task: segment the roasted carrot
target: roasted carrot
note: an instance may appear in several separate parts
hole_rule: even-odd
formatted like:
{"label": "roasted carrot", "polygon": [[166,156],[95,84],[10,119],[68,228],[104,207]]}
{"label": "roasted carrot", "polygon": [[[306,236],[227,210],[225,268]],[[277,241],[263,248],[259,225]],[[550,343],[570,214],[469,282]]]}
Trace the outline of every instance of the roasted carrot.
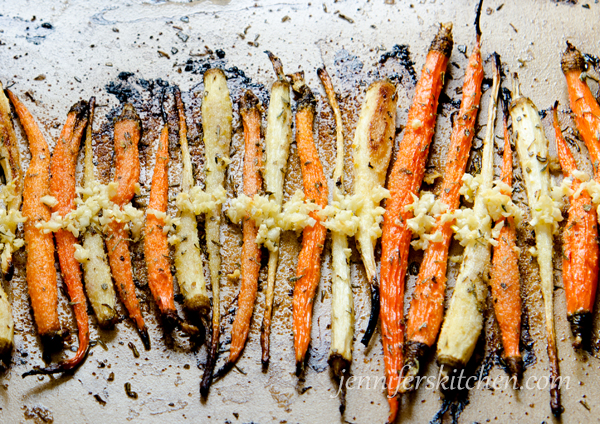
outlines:
{"label": "roasted carrot", "polygon": [[[332,231],[332,267],[333,273],[332,286],[331,335],[331,343],[328,362],[334,373],[338,378],[349,374],[349,370],[352,360],[352,349],[354,322],[354,309],[353,296],[350,278],[349,252],[347,234],[340,231]],[[344,170],[344,141],[342,117],[331,78],[324,66],[316,71],[325,89],[329,104],[333,111],[336,125],[336,162],[333,174],[333,179],[335,183],[333,201],[343,201],[345,194],[343,182]],[[342,414],[345,407],[343,398],[341,408]]]}
{"label": "roasted carrot", "polygon": [[[113,325],[116,319],[116,297],[105,248],[104,241],[101,234],[88,228],[83,235],[83,247],[88,253],[88,260],[83,262],[84,278],[86,292],[100,326],[109,327]],[[93,121],[95,109],[95,97],[91,97],[89,103],[89,116],[85,144],[84,171],[83,185],[85,189],[91,189],[98,184],[95,174],[95,167],[93,159],[92,137]]]}
{"label": "roasted carrot", "polygon": [[[210,69],[204,73],[204,94],[202,106],[202,113],[206,162],[206,192],[212,194],[224,189],[225,172],[229,159],[229,152],[232,136],[232,106],[225,74],[221,69]],[[209,262],[210,279],[212,288],[212,333],[210,353],[205,368],[200,390],[202,396],[207,397],[212,379],[212,374],[219,352],[220,322],[220,270],[221,266],[220,245],[221,203],[216,208],[208,213],[205,218],[206,237]]]}
{"label": "roasted carrot", "polygon": [[[125,104],[122,113],[116,120],[114,128],[115,168],[114,181],[118,183],[117,192],[110,200],[121,208],[130,201],[135,193],[135,186],[139,179],[140,171],[138,144],[141,137],[141,122],[132,104]],[[135,290],[129,246],[129,233],[124,224],[113,220],[108,226],[106,245],[108,252],[109,262],[119,295],[135,324],[146,349],[150,349],[150,341],[145,323],[141,313],[138,299]]]}
{"label": "roasted carrot", "polygon": [[[177,280],[184,298],[184,304],[189,310],[197,311],[201,318],[206,318],[210,310],[210,302],[207,291],[202,259],[200,252],[196,216],[191,210],[181,210],[179,217],[180,222],[177,228],[177,234],[181,241],[175,245],[175,263]],[[182,158],[182,193],[189,195],[190,190],[195,186],[191,158],[188,147],[186,115],[184,106],[179,88],[175,87],[175,97],[179,121],[179,136]]]}
{"label": "roasted carrot", "polygon": [[[569,198],[570,204],[567,223],[563,235],[563,282],[567,303],[567,315],[574,338],[573,345],[577,348],[581,347],[584,340],[591,327],[592,321],[592,312],[595,300],[598,280],[599,250],[597,239],[598,234],[597,225],[597,214],[589,194],[586,190],[582,190],[577,199],[573,194]],[[573,176],[572,191],[577,192],[582,181],[572,175],[578,168],[563,136],[558,119],[557,102],[553,109],[553,121],[558,155],[565,178]]]}
{"label": "roasted carrot", "polygon": [[554,322],[553,294],[554,290],[553,275],[553,234],[558,228],[558,222],[562,219],[559,209],[553,205],[550,195],[550,176],[548,168],[548,140],[543,131],[539,112],[531,100],[521,95],[518,79],[515,73],[515,96],[510,108],[514,136],[525,182],[528,200],[533,219],[530,223],[535,229],[537,262],[539,266],[541,291],[543,296],[550,375],[550,404],[552,412],[555,416],[559,416],[563,411],[560,399],[559,370]]}
{"label": "roasted carrot", "polygon": [[486,283],[490,268],[492,228],[491,218],[485,202],[484,192],[492,189],[494,173],[494,136],[498,93],[501,82],[500,57],[494,53],[493,60],[495,66],[485,134],[481,159],[480,184],[476,192],[471,211],[477,224],[477,239],[472,239],[466,244],[460,269],[439,336],[437,347],[437,359],[442,377],[447,377],[456,369],[461,369],[465,367],[472,355],[483,327],[483,313],[487,291]]}
{"label": "roasted carrot", "polygon": [[[63,217],[75,208],[76,184],[75,172],[81,139],[87,125],[88,113],[88,104],[84,101],[80,101],[71,108],[68,115],[67,122],[54,149],[50,165],[51,174],[50,187],[51,195],[57,200],[52,210]],[[75,258],[75,246],[77,239],[71,232],[65,229],[59,229],[55,234],[56,246],[61,270],[74,311],[78,329],[79,345],[77,352],[72,358],[46,368],[41,369],[37,368],[24,374],[23,377],[30,375],[55,373],[67,371],[76,368],[85,358],[89,348],[89,321],[87,311],[87,303],[83,288],[81,266]]]}
{"label": "roasted carrot", "polygon": [[[258,288],[258,278],[260,270],[261,256],[261,251],[259,246],[256,242],[258,227],[253,219],[245,218],[243,222],[243,241],[241,263],[241,284],[238,299],[238,308],[233,324],[229,357],[226,363],[219,372],[220,376],[231,369],[241,355],[248,336]],[[240,100],[240,110],[244,131],[245,146],[243,172],[243,193],[250,197],[260,192],[262,185],[262,178],[260,172],[260,165],[262,161],[261,132],[261,116],[259,99],[248,89]]]}
{"label": "roasted carrot", "polygon": [[[519,378],[522,372],[522,357],[519,349],[522,305],[520,294],[520,278],[518,264],[519,255],[516,245],[516,224],[513,216],[502,217],[496,223],[504,222],[497,239],[497,244],[493,250],[493,255],[490,284],[496,318],[499,325],[504,350],[503,357],[512,376]],[[512,150],[508,125],[508,107],[510,103],[510,94],[507,89],[502,89],[504,147],[501,181],[508,186],[512,186]],[[504,191],[501,193],[508,196],[512,194],[508,191]]]}
{"label": "roasted carrot", "polygon": [[[264,171],[265,189],[271,199],[279,205],[283,204],[283,187],[292,136],[292,117],[290,95],[290,85],[286,78],[281,61],[270,52],[266,52],[279,79],[273,85],[267,115],[267,126],[265,138],[266,156]],[[262,367],[267,368],[269,363],[270,355],[270,333],[273,310],[274,293],[279,257],[278,238],[275,250],[269,252],[267,286],[264,315],[261,329]]]}
{"label": "roasted carrot", "polygon": [[162,230],[166,224],[164,215],[167,211],[169,182],[168,181],[169,159],[169,132],[166,122],[159,137],[148,205],[145,229],[144,244],[144,251],[147,268],[149,288],[160,311],[168,320],[174,323],[178,318],[174,302],[173,280],[169,258],[169,247],[166,233]]}
{"label": "roasted carrot", "polygon": [[[412,194],[417,194],[424,175],[425,163],[434,131],[439,95],[443,86],[445,71],[453,44],[450,24],[442,24],[430,47],[421,76],[416,88],[412,105],[409,112],[407,125],[389,178],[388,187],[391,197],[387,200],[382,233],[381,277],[382,334],[385,341],[398,354],[386,358],[401,358],[403,347],[403,328],[401,324],[403,315],[404,280],[406,271],[411,234],[406,222],[412,216],[412,212],[405,210],[405,206],[413,202]],[[392,400],[390,416],[393,420],[397,412],[397,402]],[[390,363],[389,367],[390,371],[398,366]]]}
{"label": "roasted carrot", "polygon": [[600,107],[591,91],[585,81],[584,74],[586,67],[585,60],[579,51],[571,44],[567,41],[567,48],[562,57],[561,62],[562,70],[566,78],[570,101],[570,105],[574,115],[577,128],[589,151],[596,180],[600,182]]}
{"label": "roasted carrot", "polygon": [[[23,214],[27,219],[24,225],[24,232],[27,251],[26,276],[28,288],[35,320],[39,334],[45,346],[49,348],[54,348],[62,343],[62,334],[57,309],[58,299],[56,271],[54,261],[54,249],[53,236],[36,227],[36,223],[48,221],[51,215],[49,207],[44,204],[41,199],[50,194],[50,179],[49,175],[50,157],[50,152],[46,141],[33,117],[28,110],[12,92],[7,90],[8,95],[22,124],[28,139],[31,155],[31,161],[25,177],[23,196]],[[75,116],[71,115],[65,126],[72,126]]]}
{"label": "roasted carrot", "polygon": [[[309,345],[313,302],[320,277],[321,256],[327,232],[318,215],[314,211],[309,214],[316,222],[313,227],[308,226],[303,230],[302,247],[298,260],[293,298],[293,321],[296,368],[296,374],[299,375],[303,368],[305,356]],[[313,93],[304,81],[303,71],[292,75],[293,81],[292,88],[297,96],[296,127],[296,140],[301,166],[305,198],[323,208],[328,205],[328,187],[313,135],[313,128],[315,108],[315,99]]]}

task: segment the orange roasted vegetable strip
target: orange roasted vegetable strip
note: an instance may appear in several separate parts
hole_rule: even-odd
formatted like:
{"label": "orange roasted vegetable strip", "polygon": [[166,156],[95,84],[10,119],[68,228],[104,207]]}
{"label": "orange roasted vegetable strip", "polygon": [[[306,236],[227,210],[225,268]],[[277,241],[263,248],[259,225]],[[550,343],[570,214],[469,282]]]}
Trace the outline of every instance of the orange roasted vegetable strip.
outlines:
{"label": "orange roasted vegetable strip", "polygon": [[[316,212],[312,211],[309,215],[317,221],[313,227],[307,226],[303,231],[302,248],[298,260],[293,299],[293,322],[296,365],[296,374],[300,375],[310,340],[313,301],[320,277],[321,256],[327,232]],[[303,180],[304,194],[307,201],[311,201],[322,208],[326,207],[328,200],[328,188],[322,165],[317,151],[313,134],[313,128],[315,108],[315,100],[312,92],[303,80],[304,74],[300,72],[293,75],[293,89],[297,96],[296,129],[296,140],[301,166]]]}
{"label": "orange roasted vegetable strip", "polygon": [[[50,165],[52,175],[50,185],[51,195],[58,201],[52,210],[63,217],[75,208],[76,186],[76,167],[81,139],[87,124],[88,106],[86,101],[80,101],[71,108],[68,115],[67,122],[55,146]],[[75,258],[75,245],[78,240],[71,232],[65,229],[60,229],[55,233],[56,245],[60,266],[74,312],[78,329],[79,345],[77,352],[72,358],[47,368],[41,369],[37,368],[24,374],[23,377],[38,374],[51,374],[71,370],[78,366],[85,358],[89,349],[89,323],[87,311],[87,303],[83,288],[81,266]]]}
{"label": "orange roasted vegetable strip", "polygon": [[[258,230],[256,223],[251,219],[245,218],[243,222],[243,240],[241,270],[241,285],[238,297],[238,308],[232,328],[232,334],[229,357],[226,364],[217,374],[222,375],[232,368],[241,355],[248,336],[257,293],[261,259],[261,250],[256,241]],[[260,166],[262,162],[261,133],[261,116],[259,100],[251,91],[246,91],[240,101],[240,110],[244,131],[245,148],[243,172],[243,191],[245,195],[251,197],[260,192],[262,185],[262,178],[260,172]]]}
{"label": "orange roasted vegetable strip", "polygon": [[153,212],[166,213],[168,204],[168,200],[169,136],[168,127],[165,123],[159,139],[147,213],[144,237],[144,251],[148,273],[148,284],[154,299],[158,306],[161,313],[173,321],[177,321],[177,314],[175,309],[174,298],[173,280],[169,258],[169,248],[166,235],[163,231],[165,219],[157,217]]}
{"label": "orange roasted vegetable strip", "polygon": [[[522,372],[522,357],[519,349],[522,305],[520,294],[520,277],[518,265],[519,254],[516,248],[516,228],[513,216],[499,218],[498,222],[504,222],[493,251],[493,255],[490,284],[493,300],[495,315],[500,328],[505,360],[512,376],[519,378]],[[504,146],[501,180],[508,186],[512,186],[512,151],[508,126],[508,107],[510,103],[510,94],[506,88],[502,90]],[[511,192],[502,192],[509,197]]]}
{"label": "orange roasted vegetable strip", "polygon": [[[26,273],[27,283],[35,321],[42,341],[47,347],[54,347],[61,342],[62,334],[58,317],[57,306],[57,282],[54,258],[54,248],[53,237],[51,233],[44,233],[42,229],[36,228],[35,224],[44,221],[49,221],[51,216],[49,207],[42,203],[41,198],[50,194],[50,179],[49,175],[50,153],[48,146],[36,122],[28,110],[12,92],[7,90],[8,95],[22,124],[28,139],[31,156],[31,161],[25,177],[23,197],[23,206],[22,213],[27,219],[24,225],[24,234],[27,254]],[[76,115],[69,115],[63,131],[72,131]]]}
{"label": "orange roasted vegetable strip", "polygon": [[574,46],[567,42],[567,48],[562,57],[561,62],[562,70],[566,78],[569,93],[570,105],[574,115],[578,131],[585,143],[590,155],[596,180],[600,182],[600,107],[582,75],[586,67],[585,61],[582,55]]}
{"label": "orange roasted vegetable strip", "polygon": [[[121,115],[116,120],[114,127],[115,168],[114,180],[118,183],[117,192],[111,200],[121,208],[130,201],[135,193],[135,186],[139,179],[140,171],[138,144],[141,137],[141,122],[135,110],[131,104],[126,104]],[[110,265],[119,295],[132,319],[135,323],[145,348],[150,350],[150,341],[145,323],[140,311],[139,302],[136,296],[132,270],[131,258],[129,250],[129,234],[124,223],[113,221],[108,226],[106,244]]]}
{"label": "orange roasted vegetable strip", "polygon": [[[391,197],[387,200],[382,233],[381,278],[381,296],[382,336],[385,350],[392,349],[393,355],[386,354],[386,367],[392,379],[392,389],[396,391],[397,385],[392,370],[401,369],[403,346],[403,328],[401,324],[403,317],[404,280],[406,271],[408,255],[412,233],[406,224],[407,219],[412,218],[412,212],[405,210],[405,206],[413,202],[412,194],[417,194],[422,181],[430,144],[434,133],[438,100],[444,81],[444,74],[452,48],[451,24],[442,24],[430,47],[421,76],[416,88],[412,105],[409,112],[407,125],[389,179],[388,186]],[[398,406],[396,397],[392,395],[390,418],[396,415]]]}
{"label": "orange roasted vegetable strip", "polygon": [[[595,300],[598,280],[599,250],[597,239],[598,234],[597,225],[597,213],[592,204],[591,197],[587,191],[583,190],[576,199],[573,195],[569,197],[570,205],[567,222],[563,235],[563,283],[565,291],[567,304],[567,316],[571,326],[572,333],[575,338],[573,342],[574,347],[579,348],[590,331],[592,322],[592,312]],[[554,105],[553,114],[557,151],[565,179],[570,176],[577,170],[576,163],[563,137],[558,120],[557,104]],[[574,178],[572,188],[576,192],[582,183],[578,178]]]}

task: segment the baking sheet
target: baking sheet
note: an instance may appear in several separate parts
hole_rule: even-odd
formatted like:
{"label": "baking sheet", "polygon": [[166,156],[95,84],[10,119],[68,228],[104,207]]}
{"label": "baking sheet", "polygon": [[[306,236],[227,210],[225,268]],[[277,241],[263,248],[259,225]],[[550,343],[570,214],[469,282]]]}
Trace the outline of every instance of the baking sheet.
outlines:
{"label": "baking sheet", "polygon": [[[229,69],[233,99],[251,79],[253,89],[267,102],[266,94],[275,77],[263,49],[271,50],[281,58],[286,72],[304,70],[313,91],[323,94],[314,70],[325,63],[341,96],[348,148],[367,83],[380,76],[397,76],[400,97],[397,126],[403,126],[414,86],[410,72],[393,57],[380,64],[380,57],[398,44],[407,44],[418,76],[438,21],[453,21],[455,43],[441,112],[429,165],[442,172],[454,100],[459,100],[466,57],[457,46],[466,46],[468,55],[474,40],[472,2],[434,0],[358,2],[192,1],[64,1],[60,2],[0,1],[0,80],[15,83],[13,90],[25,100],[51,145],[56,139],[71,103],[94,94],[101,105],[96,122],[95,140],[99,157],[110,152],[110,119],[119,108],[118,94],[129,88],[138,92],[131,96],[145,123],[142,154],[142,193],[148,193],[152,167],[152,149],[158,136],[160,113],[156,95],[164,81],[179,85],[184,92],[196,165],[201,170],[200,118],[201,68],[206,62]],[[323,259],[323,271],[314,312],[309,367],[301,381],[294,374],[290,289],[300,242],[292,232],[285,235],[276,294],[271,365],[267,373],[261,372],[259,333],[265,291],[259,292],[250,337],[237,369],[213,385],[208,402],[200,402],[198,388],[207,348],[196,348],[178,334],[170,335],[161,325],[145,282],[142,257],[134,255],[140,297],[154,347],[147,353],[127,318],[112,331],[100,331],[92,319],[91,338],[104,342],[93,347],[85,363],[74,375],[21,379],[20,374],[41,362],[39,341],[35,335],[24,278],[24,253],[17,255],[17,273],[7,287],[15,316],[15,345],[12,368],[0,378],[0,421],[5,422],[223,422],[341,422],[336,384],[325,366],[329,347],[330,275],[329,246]],[[545,0],[522,2],[485,1],[482,22],[484,57],[497,50],[509,70],[519,72],[523,91],[541,110],[550,107],[556,99],[567,106],[566,86],[560,68],[560,56],[567,38],[585,52],[599,54],[598,4],[593,0],[576,3]],[[402,400],[399,422],[426,422],[439,418],[450,422],[458,415],[458,422],[551,422],[548,390],[478,389],[472,390],[461,402],[442,404],[439,391],[421,389]],[[349,422],[384,422],[389,408],[381,387],[371,387],[383,373],[382,349],[378,331],[369,350],[358,343],[368,319],[368,293],[358,255],[354,251],[352,269],[357,321],[352,375],[371,378],[371,385],[347,390],[347,409],[343,419]],[[563,290],[555,290],[557,336],[561,375],[570,377],[570,389],[562,391],[564,409],[563,423],[598,419],[600,400],[594,394],[599,390],[600,360],[588,353],[573,352],[565,314]],[[533,364],[526,370],[524,379],[548,375],[536,262],[524,254],[521,265]],[[322,97],[318,107],[319,150],[328,176],[333,168],[333,118]],[[243,154],[239,120],[236,116],[228,195],[235,196]],[[233,271],[240,230],[229,224],[222,226],[226,252],[223,256],[224,274]],[[478,348],[474,368],[482,365],[492,378],[505,373],[493,360],[493,342],[484,340]],[[300,186],[298,157],[293,148],[285,191],[289,195]],[[222,311],[230,310],[240,285],[223,280]],[[63,290],[61,297],[61,322],[72,331],[76,328]],[[178,178],[177,147],[172,144],[172,182]],[[227,348],[231,314],[224,317],[223,349]],[[439,370],[431,354],[424,373],[435,376]],[[449,266],[449,298],[458,266]],[[138,398],[128,398],[123,387],[129,381]],[[577,161],[589,171],[584,147]],[[110,165],[100,160],[101,175],[108,177]],[[407,301],[411,293],[415,276],[407,278]],[[528,243],[526,231],[520,232],[520,243]],[[139,359],[128,346],[130,342],[138,347]],[[561,287],[560,269],[556,271],[555,285]],[[411,262],[419,263],[420,255],[412,254]],[[226,54],[218,58],[218,48]]]}

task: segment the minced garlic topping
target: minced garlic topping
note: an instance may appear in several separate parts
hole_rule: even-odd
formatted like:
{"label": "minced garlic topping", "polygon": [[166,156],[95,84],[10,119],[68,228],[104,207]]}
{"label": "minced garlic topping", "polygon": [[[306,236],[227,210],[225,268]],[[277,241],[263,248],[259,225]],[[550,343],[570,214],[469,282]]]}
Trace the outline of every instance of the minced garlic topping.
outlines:
{"label": "minced garlic topping", "polygon": [[[20,211],[13,209],[6,210],[4,207],[0,207],[0,262],[3,270],[7,270],[12,253],[21,248],[24,244],[24,240],[15,236],[17,225],[26,221],[26,217],[23,217]],[[6,205],[15,197],[14,186],[14,181],[4,186],[0,192],[0,200]]]}

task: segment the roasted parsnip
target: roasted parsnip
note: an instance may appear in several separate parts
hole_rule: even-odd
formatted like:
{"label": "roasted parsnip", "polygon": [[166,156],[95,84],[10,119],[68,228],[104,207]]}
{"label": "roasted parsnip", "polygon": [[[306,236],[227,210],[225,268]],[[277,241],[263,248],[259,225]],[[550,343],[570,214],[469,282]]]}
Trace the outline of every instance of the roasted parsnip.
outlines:
{"label": "roasted parsnip", "polygon": [[[0,82],[0,161],[6,180],[6,189],[11,185],[12,197],[6,200],[7,217],[19,211],[22,199],[23,178],[17,141],[11,117],[10,104],[4,92],[2,84]],[[11,309],[8,297],[0,282],[0,366],[2,362],[2,357],[10,353],[13,344],[14,326]],[[6,280],[10,280],[13,271],[12,258],[12,248],[11,243],[4,243],[1,266],[2,272]],[[9,232],[14,236],[16,232],[17,223],[7,219],[5,231]]]}
{"label": "roasted parsnip", "polygon": [[585,190],[578,190],[583,182],[573,175],[577,170],[577,166],[564,138],[558,121],[557,102],[553,109],[553,120],[557,151],[564,177],[573,177],[573,182],[571,188],[574,192],[569,198],[570,204],[567,223],[563,232],[563,282],[567,303],[567,315],[574,338],[573,344],[575,348],[580,348],[591,326],[593,308],[596,295],[598,279],[599,256],[597,220],[597,211],[592,205],[591,195]]}
{"label": "roasted parsnip", "polygon": [[359,218],[359,225],[356,237],[371,290],[371,312],[367,328],[361,342],[367,346],[375,329],[379,315],[380,303],[380,297],[374,251],[377,240],[381,235],[380,223],[382,219],[377,211],[383,198],[388,197],[388,193],[383,189],[394,143],[396,110],[396,101],[395,86],[388,80],[374,82],[368,89],[358,122],[353,143],[354,170],[355,174],[354,195],[360,197],[362,202],[356,213]]}
{"label": "roasted parsnip", "polygon": [[[352,349],[354,322],[354,306],[350,275],[349,256],[351,252],[348,247],[347,235],[339,231],[332,231],[332,265],[333,271],[332,292],[331,329],[331,343],[328,361],[335,375],[339,377],[348,373],[352,359]],[[345,195],[343,182],[344,168],[344,144],[343,125],[341,113],[332,81],[325,67],[316,70],[325,90],[329,104],[333,111],[336,125],[336,162],[333,174],[333,178],[335,186],[333,200],[341,202]]]}
{"label": "roasted parsnip", "polygon": [[[174,260],[177,280],[184,298],[184,304],[189,310],[197,311],[202,318],[208,317],[210,309],[210,302],[207,292],[202,260],[199,247],[199,241],[196,216],[191,210],[181,210],[179,216],[179,223],[177,227],[177,235],[180,241],[176,244]],[[189,195],[190,190],[195,186],[191,158],[188,145],[186,115],[179,88],[175,87],[175,97],[179,123],[179,140],[181,148],[182,166],[182,174],[181,187],[182,193]]]}
{"label": "roasted parsnip", "polygon": [[554,285],[553,280],[553,231],[558,227],[557,222],[562,219],[559,209],[554,206],[550,194],[550,184],[548,142],[543,130],[538,110],[530,99],[522,96],[516,74],[515,75],[515,91],[513,101],[510,108],[514,137],[526,187],[528,201],[533,219],[531,223],[534,228],[536,236],[536,251],[539,268],[544,305],[548,355],[550,372],[550,404],[552,412],[555,416],[559,416],[563,410],[560,400],[559,377],[559,372],[554,323],[553,298]]}
{"label": "roasted parsnip", "polygon": [[[116,319],[116,296],[105,250],[104,242],[101,234],[89,227],[83,235],[83,247],[88,253],[88,260],[83,262],[84,277],[86,292],[100,326],[105,327],[112,326]],[[95,100],[93,96],[89,102],[89,116],[85,144],[84,169],[84,188],[90,189],[98,183],[95,173],[95,166],[93,160],[92,135],[95,106]]]}
{"label": "roasted parsnip", "polygon": [[442,370],[442,375],[448,375],[456,368],[463,368],[467,363],[472,355],[483,326],[483,312],[487,289],[486,285],[490,267],[490,244],[492,224],[484,199],[483,192],[491,189],[494,175],[494,134],[498,94],[501,81],[499,56],[495,53],[494,58],[495,68],[485,136],[483,144],[481,171],[481,181],[476,194],[473,209],[476,221],[480,223],[478,230],[481,238],[467,245],[464,250],[463,259],[450,302],[441,330],[437,347],[437,360]]}
{"label": "roasted parsnip", "polygon": [[[232,137],[232,105],[225,74],[221,69],[210,69],[204,73],[204,93],[202,105],[202,111],[206,164],[206,193],[211,194],[224,190],[225,171],[229,162],[229,150]],[[220,204],[207,213],[205,219],[205,227],[212,292],[212,330],[211,347],[200,390],[203,397],[207,396],[212,379],[212,375],[219,351],[220,323],[220,295],[219,284],[221,263],[220,246],[221,205]]]}
{"label": "roasted parsnip", "polygon": [[[272,85],[270,102],[267,113],[267,126],[265,140],[266,154],[264,170],[264,182],[266,192],[270,199],[279,205],[283,204],[283,187],[289,153],[289,149],[292,139],[292,117],[290,97],[290,85],[284,74],[282,65],[279,59],[270,52],[267,52],[279,80]],[[270,333],[273,310],[274,293],[279,257],[278,243],[274,243],[277,249],[269,252],[267,289],[265,299],[265,307],[261,333],[262,361],[263,368],[268,367],[270,356]]]}

